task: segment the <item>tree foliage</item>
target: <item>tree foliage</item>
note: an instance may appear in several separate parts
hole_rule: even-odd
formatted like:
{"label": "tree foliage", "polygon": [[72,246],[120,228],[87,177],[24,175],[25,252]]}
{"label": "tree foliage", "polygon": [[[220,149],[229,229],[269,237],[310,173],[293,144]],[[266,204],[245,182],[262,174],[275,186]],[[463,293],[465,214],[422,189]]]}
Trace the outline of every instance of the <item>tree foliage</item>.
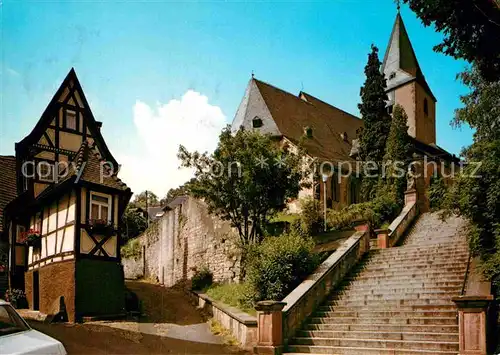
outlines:
{"label": "tree foliage", "polygon": [[228,125],[220,134],[218,146],[213,154],[194,152],[188,152],[185,147],[180,146],[178,155],[184,167],[195,168],[195,180],[190,184],[189,191],[194,197],[201,198],[207,203],[209,212],[213,212],[223,219],[230,221],[237,230],[243,247],[260,241],[262,237],[262,225],[277,212],[284,208],[286,200],[296,196],[301,188],[306,185],[302,179],[303,169],[303,154],[299,148],[298,154],[289,154],[279,146],[277,142],[269,136],[253,131],[240,130],[233,136]]}
{"label": "tree foliage", "polygon": [[129,240],[136,237],[140,234],[147,229],[147,220],[142,212],[138,211],[137,207],[134,203],[130,203],[127,207],[122,217],[121,226],[120,226],[122,233],[122,242],[124,243]]}
{"label": "tree foliage", "polygon": [[461,75],[464,82],[471,89],[469,94],[460,97],[464,107],[456,110],[455,124],[467,123],[476,131],[473,144],[465,150],[462,154],[468,164],[464,169],[463,173],[459,175],[447,196],[446,203],[447,208],[464,216],[471,222],[470,245],[472,250],[483,257],[486,272],[491,276],[500,275],[500,211],[500,137],[497,131],[500,118],[498,107],[494,108],[495,103],[500,103],[500,80],[490,82],[481,77],[479,69],[474,67]]}
{"label": "tree foliage", "polygon": [[155,206],[159,204],[159,200],[156,194],[155,194],[151,191],[146,190],[140,193],[141,194],[136,195],[133,201],[133,205],[134,205],[143,209],[146,210],[146,206],[151,207],[151,206]]}
{"label": "tree foliage", "polygon": [[[378,57],[378,48],[372,45],[367,64],[364,70],[366,77],[363,87],[360,90],[361,102],[358,106],[364,123],[364,127],[360,135],[360,156],[362,160],[380,163],[384,156],[387,137],[389,133],[391,124],[391,119],[386,108],[386,102],[388,99],[386,93],[386,80],[383,73],[380,70],[381,63]],[[362,187],[362,194],[366,199],[370,199],[374,197],[377,179],[364,177]],[[374,174],[379,172],[378,168]]]}
{"label": "tree foliage", "polygon": [[394,196],[396,203],[402,207],[404,204],[404,195],[407,185],[407,180],[406,176],[411,152],[411,145],[408,133],[408,126],[407,124],[408,118],[403,108],[399,105],[395,105],[393,112],[390,130],[386,145],[384,160],[384,164],[387,168],[385,172],[383,183],[390,189]]}
{"label": "tree foliage", "polygon": [[189,194],[189,184],[193,182],[195,178],[192,178],[192,179],[183,184],[176,188],[172,188],[168,190],[167,194],[160,201],[160,206],[164,206],[168,204],[174,200],[177,197]]}
{"label": "tree foliage", "polygon": [[496,0],[404,0],[422,21],[424,25],[428,26],[432,24],[438,31],[444,34],[443,42],[434,47],[435,50],[458,59],[463,59],[471,63],[475,62],[483,77],[489,81],[497,81],[500,77],[500,48],[498,44],[500,40],[500,2]]}

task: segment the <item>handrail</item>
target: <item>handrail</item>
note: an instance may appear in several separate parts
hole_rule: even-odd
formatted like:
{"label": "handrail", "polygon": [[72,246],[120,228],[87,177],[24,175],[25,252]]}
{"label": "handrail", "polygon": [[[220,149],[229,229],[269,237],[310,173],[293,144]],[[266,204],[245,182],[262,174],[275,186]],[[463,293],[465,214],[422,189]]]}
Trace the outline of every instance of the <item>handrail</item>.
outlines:
{"label": "handrail", "polygon": [[469,250],[469,253],[467,265],[464,277],[463,285],[462,286],[461,294],[462,296],[465,294],[465,290],[468,278],[472,253]]}

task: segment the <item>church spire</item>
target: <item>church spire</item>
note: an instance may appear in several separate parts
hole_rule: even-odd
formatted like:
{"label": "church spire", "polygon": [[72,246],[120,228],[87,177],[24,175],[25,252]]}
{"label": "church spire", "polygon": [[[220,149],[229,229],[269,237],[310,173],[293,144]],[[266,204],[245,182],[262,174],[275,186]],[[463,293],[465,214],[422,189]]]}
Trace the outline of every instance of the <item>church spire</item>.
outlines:
{"label": "church spire", "polygon": [[395,1],[398,7],[398,11],[396,17],[388,45],[386,50],[381,69],[387,80],[387,89],[390,90],[405,83],[417,79],[430,93],[430,88],[428,87],[414,51],[402,18],[399,10],[400,6],[399,1]]}

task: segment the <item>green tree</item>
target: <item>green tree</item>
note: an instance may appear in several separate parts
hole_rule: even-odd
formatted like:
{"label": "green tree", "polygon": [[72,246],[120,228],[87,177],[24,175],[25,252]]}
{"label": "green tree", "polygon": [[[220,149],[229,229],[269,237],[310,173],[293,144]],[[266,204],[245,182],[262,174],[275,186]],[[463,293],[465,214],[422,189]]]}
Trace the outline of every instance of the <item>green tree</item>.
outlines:
{"label": "green tree", "polygon": [[[366,77],[363,87],[360,90],[361,102],[358,106],[364,123],[364,128],[360,135],[360,158],[367,162],[372,162],[381,163],[385,153],[386,140],[390,130],[391,123],[391,119],[386,107],[387,96],[385,91],[386,89],[386,80],[383,73],[380,70],[381,63],[378,57],[378,48],[372,45],[368,60],[364,70]],[[378,177],[364,177],[361,190],[362,195],[368,200],[374,198],[380,169],[377,168],[369,173]]]}
{"label": "green tree", "polygon": [[195,180],[193,177],[192,179],[176,188],[172,188],[168,190],[167,194],[165,195],[163,199],[160,200],[160,205],[164,206],[173,201],[176,197],[185,195],[189,194],[189,184],[193,182]]}
{"label": "green tree", "polygon": [[466,165],[447,194],[445,206],[450,210],[458,213],[467,218],[472,226],[469,240],[472,252],[482,256],[484,269],[489,276],[497,278],[500,274],[500,138],[498,131],[500,123],[500,79],[494,82],[488,81],[482,77],[477,67],[473,67],[461,75],[463,81],[470,89],[469,93],[460,98],[465,107],[456,110],[454,125],[466,123],[476,130],[473,144],[463,151],[462,155],[465,159]]}
{"label": "green tree", "polygon": [[142,233],[143,231],[147,229],[147,221],[143,214],[137,210],[138,207],[134,203],[130,203],[127,207],[122,217],[121,225],[122,237],[122,242],[124,243],[131,239],[136,237]]}
{"label": "green tree", "polygon": [[435,29],[444,35],[443,41],[434,47],[435,50],[458,59],[463,59],[471,63],[475,62],[483,77],[489,81],[497,81],[500,77],[500,48],[498,44],[500,37],[500,1],[496,0],[404,0],[422,21],[425,26],[434,25]]}
{"label": "green tree", "polygon": [[208,204],[209,211],[230,222],[237,229],[242,247],[260,242],[262,238],[262,226],[278,211],[284,209],[286,200],[297,195],[301,187],[305,185],[302,181],[303,153],[299,150],[299,154],[288,154],[269,136],[252,131],[240,130],[233,136],[228,125],[220,134],[218,146],[213,154],[193,152],[188,152],[185,147],[180,146],[178,156],[182,162],[182,166],[195,169],[195,179],[190,185],[189,191],[194,197],[201,198]]}
{"label": "green tree", "polygon": [[145,210],[146,210],[146,206],[147,207],[155,206],[159,204],[159,200],[157,196],[157,195],[150,191],[146,190],[135,196],[133,203],[136,207],[139,207]]}
{"label": "green tree", "polygon": [[387,167],[383,181],[392,193],[398,205],[404,206],[404,193],[407,183],[406,174],[408,167],[411,150],[411,145],[408,133],[408,126],[407,124],[408,118],[403,108],[399,105],[395,105],[393,112],[392,120],[389,135],[387,139],[383,165]]}

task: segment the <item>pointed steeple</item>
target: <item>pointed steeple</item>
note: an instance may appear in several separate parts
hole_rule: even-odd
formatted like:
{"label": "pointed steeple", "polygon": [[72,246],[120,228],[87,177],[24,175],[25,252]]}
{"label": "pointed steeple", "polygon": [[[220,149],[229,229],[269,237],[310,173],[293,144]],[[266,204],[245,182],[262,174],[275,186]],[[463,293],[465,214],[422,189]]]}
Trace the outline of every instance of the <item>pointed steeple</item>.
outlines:
{"label": "pointed steeple", "polygon": [[434,98],[422,72],[410,40],[402,18],[398,7],[398,10],[390,38],[385,54],[381,69],[387,80],[387,90],[389,91],[405,83],[416,79],[426,90]]}

